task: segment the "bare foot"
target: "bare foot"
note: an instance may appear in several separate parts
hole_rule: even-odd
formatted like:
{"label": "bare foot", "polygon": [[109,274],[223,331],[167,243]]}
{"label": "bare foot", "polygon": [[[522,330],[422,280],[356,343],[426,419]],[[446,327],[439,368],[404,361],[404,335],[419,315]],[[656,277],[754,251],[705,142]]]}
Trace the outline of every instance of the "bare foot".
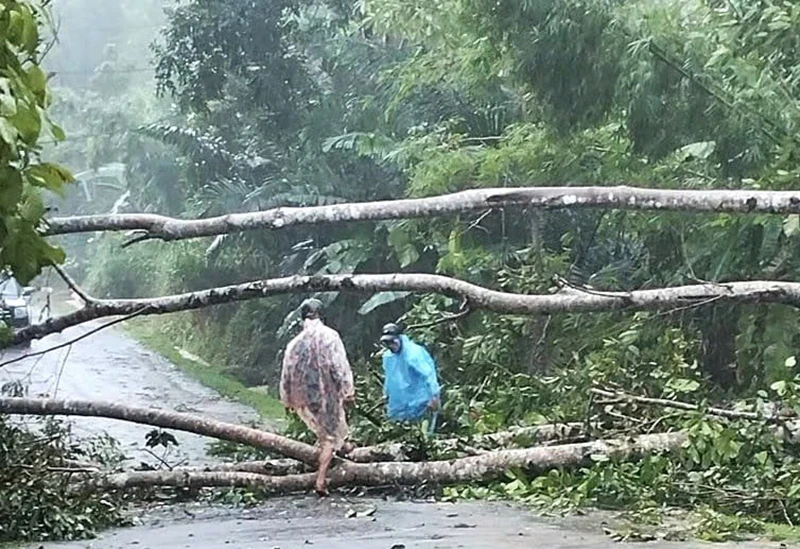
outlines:
{"label": "bare foot", "polygon": [[329,493],[326,486],[324,485],[320,486],[318,483],[315,488],[315,491],[318,497],[322,498],[326,497],[330,494]]}

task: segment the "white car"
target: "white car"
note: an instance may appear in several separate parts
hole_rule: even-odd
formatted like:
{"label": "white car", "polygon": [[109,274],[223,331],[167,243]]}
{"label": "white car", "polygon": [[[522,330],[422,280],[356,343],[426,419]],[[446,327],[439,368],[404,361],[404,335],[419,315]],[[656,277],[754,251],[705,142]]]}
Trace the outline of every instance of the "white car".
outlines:
{"label": "white car", "polygon": [[34,289],[31,287],[23,287],[12,277],[6,277],[0,280],[0,318],[13,329],[18,329],[26,327],[31,324],[31,318],[30,297]]}

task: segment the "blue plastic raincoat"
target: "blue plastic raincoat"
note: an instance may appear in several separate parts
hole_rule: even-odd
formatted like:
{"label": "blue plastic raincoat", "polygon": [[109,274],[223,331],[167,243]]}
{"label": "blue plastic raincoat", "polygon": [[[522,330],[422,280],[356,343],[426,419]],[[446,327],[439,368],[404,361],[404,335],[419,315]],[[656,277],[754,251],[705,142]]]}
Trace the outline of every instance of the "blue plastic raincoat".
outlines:
{"label": "blue plastic raincoat", "polygon": [[383,352],[382,362],[385,376],[384,383],[384,396],[388,399],[387,408],[387,414],[390,419],[396,421],[412,421],[421,419],[425,415],[428,405],[432,399],[440,395],[440,387],[437,375],[436,363],[424,347],[411,341],[406,335],[400,335],[402,346],[400,352],[396,354],[387,349]]}

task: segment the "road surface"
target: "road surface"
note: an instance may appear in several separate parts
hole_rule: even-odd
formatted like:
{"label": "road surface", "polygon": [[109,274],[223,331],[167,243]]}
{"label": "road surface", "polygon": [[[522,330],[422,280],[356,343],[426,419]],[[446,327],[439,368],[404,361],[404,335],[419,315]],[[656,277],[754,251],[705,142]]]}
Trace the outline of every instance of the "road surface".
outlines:
{"label": "road surface", "polygon": [[[186,375],[159,355],[149,350],[117,329],[111,328],[101,331],[68,347],[37,357],[28,358],[0,368],[0,386],[18,380],[27,387],[28,396],[104,400],[139,406],[160,408],[196,414],[223,421],[238,423],[258,422],[258,414],[250,408],[223,398]],[[142,460],[154,466],[159,461],[146,451],[145,436],[153,427],[102,418],[70,418],[74,434],[83,437],[106,433],[119,441],[121,450],[129,457],[125,465],[136,465]],[[201,465],[213,460],[205,454],[210,439],[189,433],[170,430],[180,444],[166,457],[172,465],[187,459],[191,464]],[[29,350],[0,350],[0,363],[21,354],[46,349],[72,339],[109,320],[105,319],[87,323],[33,342]]]}
{"label": "road surface", "polygon": [[[537,516],[519,507],[501,503],[476,502],[442,503],[408,502],[361,498],[344,499],[335,497],[327,500],[306,497],[273,500],[250,510],[204,506],[174,507],[145,517],[141,526],[107,532],[94,541],[43,545],[44,549],[77,549],[82,548],[111,549],[214,549],[225,548],[248,549],[397,549],[525,549],[536,548],[559,549],[620,549],[621,545],[603,532],[605,520],[613,517],[603,514],[563,519],[549,519]],[[697,542],[671,542],[657,541],[644,544],[648,549],[691,549],[698,548],[733,549],[754,549],[779,548],[779,543],[708,544]]]}

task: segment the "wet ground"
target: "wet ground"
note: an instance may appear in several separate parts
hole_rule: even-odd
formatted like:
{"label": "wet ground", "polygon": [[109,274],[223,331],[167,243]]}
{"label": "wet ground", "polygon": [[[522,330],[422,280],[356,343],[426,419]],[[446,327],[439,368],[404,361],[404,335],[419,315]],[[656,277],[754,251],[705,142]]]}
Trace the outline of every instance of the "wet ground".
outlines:
{"label": "wet ground", "polygon": [[[203,506],[174,507],[145,516],[140,526],[109,532],[94,541],[43,545],[45,549],[75,549],[87,547],[101,549],[209,549],[226,548],[249,549],[308,549],[313,546],[325,549],[415,549],[466,548],[470,549],[533,548],[610,549],[621,546],[603,532],[605,514],[567,519],[550,519],[536,516],[522,508],[506,504],[462,502],[456,504],[394,501],[362,498],[318,500],[310,497],[273,500],[254,509],[237,509]],[[707,547],[751,549],[779,547],[779,543],[709,544],[697,542],[658,542],[646,542],[645,547],[654,549]]]}
{"label": "wet ground", "polygon": [[[271,500],[251,509],[195,504],[171,507],[137,514],[137,526],[104,532],[98,539],[87,542],[33,544],[30,548],[174,549],[195,548],[287,549],[317,547],[328,549],[495,548],[529,548],[534,547],[600,549],[620,546],[604,533],[603,515],[554,520],[542,518],[524,509],[500,503],[417,503],[379,499],[335,497],[321,501],[309,496]],[[189,412],[232,422],[256,421],[255,411],[225,399],[183,374],[174,366],[113,327],[58,351],[0,368],[0,385],[17,379],[28,386],[30,396],[45,395],[61,398],[100,399]],[[144,443],[149,427],[111,420],[88,418],[73,418],[74,431],[81,435],[94,435],[105,432],[118,440],[133,464],[140,460],[155,464],[158,460],[147,453]],[[180,444],[178,454],[167,457],[172,464],[184,458],[195,464],[214,461],[206,456],[207,438],[173,431]],[[108,320],[86,324],[33,343],[30,351],[38,351],[69,340]],[[652,542],[647,547],[704,547],[708,544]],[[743,548],[780,547],[778,543],[736,544]],[[5,351],[0,363],[23,351]]]}

